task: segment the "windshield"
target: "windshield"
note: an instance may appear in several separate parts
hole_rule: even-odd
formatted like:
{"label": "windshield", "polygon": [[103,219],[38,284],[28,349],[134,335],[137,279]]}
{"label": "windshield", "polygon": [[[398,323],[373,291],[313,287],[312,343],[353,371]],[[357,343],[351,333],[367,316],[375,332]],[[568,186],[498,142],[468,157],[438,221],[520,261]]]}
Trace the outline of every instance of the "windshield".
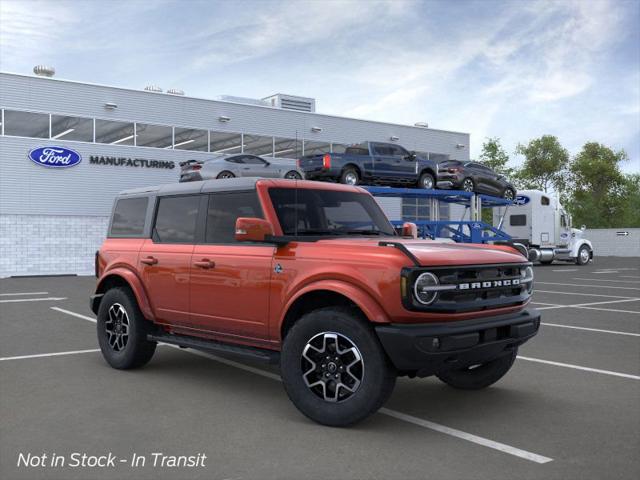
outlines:
{"label": "windshield", "polygon": [[282,188],[271,188],[269,194],[284,235],[301,236],[316,236],[371,235],[394,236],[395,232],[392,226],[374,199],[368,194],[352,192],[325,190]]}

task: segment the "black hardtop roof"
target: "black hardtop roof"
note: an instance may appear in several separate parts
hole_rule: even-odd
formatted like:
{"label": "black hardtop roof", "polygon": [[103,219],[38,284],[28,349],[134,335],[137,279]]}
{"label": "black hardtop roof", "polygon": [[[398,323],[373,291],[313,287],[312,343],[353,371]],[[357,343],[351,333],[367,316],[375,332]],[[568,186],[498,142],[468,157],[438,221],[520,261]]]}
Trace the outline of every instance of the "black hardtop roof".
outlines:
{"label": "black hardtop roof", "polygon": [[118,193],[117,197],[134,196],[148,196],[153,195],[162,196],[188,194],[205,193],[227,191],[251,190],[256,188],[256,182],[262,178],[259,177],[246,177],[242,178],[215,179],[200,181],[177,183],[165,184],[125,190]]}

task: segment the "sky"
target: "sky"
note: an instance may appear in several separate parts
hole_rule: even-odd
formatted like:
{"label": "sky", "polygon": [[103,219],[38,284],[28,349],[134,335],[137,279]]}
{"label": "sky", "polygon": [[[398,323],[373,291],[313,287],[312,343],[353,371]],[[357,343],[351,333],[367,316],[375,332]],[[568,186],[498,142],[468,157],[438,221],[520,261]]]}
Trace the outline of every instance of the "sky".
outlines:
{"label": "sky", "polygon": [[35,64],[53,65],[59,78],[139,89],[151,84],[184,90],[187,95],[208,98],[226,95],[261,98],[277,92],[316,98],[317,112],[403,124],[426,122],[433,128],[471,133],[471,157],[478,157],[485,137],[499,137],[516,166],[524,160],[513,153],[517,144],[545,134],[555,135],[573,156],[585,142],[596,141],[629,154],[622,170],[640,173],[640,0],[469,1],[355,0],[248,1],[88,0],[64,1],[0,0],[0,71],[29,74]]}

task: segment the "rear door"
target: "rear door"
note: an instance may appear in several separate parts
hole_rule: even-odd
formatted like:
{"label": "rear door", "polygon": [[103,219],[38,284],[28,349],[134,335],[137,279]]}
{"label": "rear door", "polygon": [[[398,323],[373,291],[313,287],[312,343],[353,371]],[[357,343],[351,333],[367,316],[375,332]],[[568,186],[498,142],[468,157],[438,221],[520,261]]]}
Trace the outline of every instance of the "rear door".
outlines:
{"label": "rear door", "polygon": [[191,320],[196,328],[226,337],[231,340],[240,337],[266,341],[267,337],[269,305],[268,301],[274,246],[267,244],[236,243],[235,238],[235,222],[238,217],[263,217],[256,191],[244,191],[213,193],[208,195],[204,243],[196,246],[191,257],[192,270],[190,292]]}
{"label": "rear door", "polygon": [[152,238],[144,241],[138,260],[138,266],[153,309],[159,323],[182,325],[189,325],[189,287],[191,260],[196,236],[197,220],[201,195],[182,195],[176,196],[159,197],[152,229]]}

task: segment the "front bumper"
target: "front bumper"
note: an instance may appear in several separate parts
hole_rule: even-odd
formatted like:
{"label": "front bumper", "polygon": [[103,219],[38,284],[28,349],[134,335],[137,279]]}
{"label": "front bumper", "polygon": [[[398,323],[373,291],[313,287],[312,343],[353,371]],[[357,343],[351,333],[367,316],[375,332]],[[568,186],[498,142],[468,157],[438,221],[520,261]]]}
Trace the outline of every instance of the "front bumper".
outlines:
{"label": "front bumper", "polygon": [[462,368],[495,359],[521,345],[537,334],[540,324],[540,315],[534,308],[516,313],[463,321],[413,325],[390,324],[375,327],[376,332],[387,354],[396,368],[402,373],[415,374],[420,377],[432,375],[439,372]]}

